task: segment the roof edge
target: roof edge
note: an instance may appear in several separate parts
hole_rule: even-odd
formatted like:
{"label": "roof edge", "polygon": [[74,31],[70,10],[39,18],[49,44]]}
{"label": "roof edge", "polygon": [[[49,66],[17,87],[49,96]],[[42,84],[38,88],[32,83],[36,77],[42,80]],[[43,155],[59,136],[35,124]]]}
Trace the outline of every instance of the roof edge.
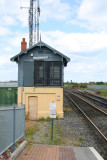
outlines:
{"label": "roof edge", "polygon": [[70,58],[60,52],[52,47],[48,45],[42,41],[39,41],[39,42],[27,49],[14,56],[11,58],[10,57],[10,61],[14,62],[15,61],[17,60],[14,60],[23,54],[25,54],[30,50],[36,47],[37,46],[41,46],[39,47],[44,46],[50,49],[51,50],[53,50],[54,54],[58,54],[63,57],[68,61],[66,62],[70,62]]}

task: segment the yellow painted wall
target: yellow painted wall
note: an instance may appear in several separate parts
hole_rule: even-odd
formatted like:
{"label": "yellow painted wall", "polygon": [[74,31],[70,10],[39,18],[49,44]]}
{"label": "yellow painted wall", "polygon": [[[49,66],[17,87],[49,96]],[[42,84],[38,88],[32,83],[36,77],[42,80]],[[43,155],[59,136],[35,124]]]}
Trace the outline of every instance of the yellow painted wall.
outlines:
{"label": "yellow painted wall", "polygon": [[[63,118],[63,88],[59,87],[23,87],[23,92],[22,91],[22,87],[18,87],[18,105],[22,104],[21,103],[21,94],[23,93],[23,104],[25,104],[25,110],[27,115],[29,112],[29,108],[28,99],[30,96],[34,96],[38,97],[38,101],[37,114],[37,118],[35,119],[38,119],[42,117],[44,117],[45,118],[50,116],[50,109],[49,107],[51,102],[54,101],[56,104],[56,113],[58,114],[59,118]],[[60,101],[59,99],[58,97],[60,97]]]}

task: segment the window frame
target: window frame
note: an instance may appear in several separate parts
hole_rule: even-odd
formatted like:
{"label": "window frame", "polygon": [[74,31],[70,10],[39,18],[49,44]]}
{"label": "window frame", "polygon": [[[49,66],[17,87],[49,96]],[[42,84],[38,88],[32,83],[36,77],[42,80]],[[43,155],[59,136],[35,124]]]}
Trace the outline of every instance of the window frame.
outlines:
{"label": "window frame", "polygon": [[[62,82],[61,84],[62,80],[62,62],[60,61],[34,61],[34,86],[61,86]],[[35,70],[39,68],[39,64],[36,68],[36,63],[39,63],[37,64],[42,63],[43,63],[42,67],[43,65],[43,78],[41,78],[37,77],[37,74],[35,74],[39,72],[40,71],[36,72],[37,71]],[[59,78],[54,77],[54,66],[59,66],[59,74],[60,74]],[[50,74],[50,67],[52,64],[52,73],[53,77],[51,79]],[[36,81],[41,81],[39,80],[44,81],[40,84],[41,83],[36,83]],[[59,81],[59,84],[56,83],[55,85],[55,81]],[[58,65],[54,65],[56,62],[56,64],[59,63]],[[53,83],[50,82],[53,81]],[[46,74],[46,78],[45,76]]]}

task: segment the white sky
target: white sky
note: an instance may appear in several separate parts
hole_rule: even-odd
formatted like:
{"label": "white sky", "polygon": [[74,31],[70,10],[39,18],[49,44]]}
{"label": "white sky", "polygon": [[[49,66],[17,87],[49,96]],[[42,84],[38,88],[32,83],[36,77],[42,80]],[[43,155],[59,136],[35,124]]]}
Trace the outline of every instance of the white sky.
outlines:
{"label": "white sky", "polygon": [[[40,20],[40,30],[42,38],[44,42],[58,50],[70,58],[71,60],[68,65],[65,69],[65,73],[64,77],[65,81],[85,82],[92,81],[103,81],[107,82],[107,0],[40,0],[41,13]],[[0,61],[0,81],[17,80],[17,63],[10,62],[10,58],[20,52],[20,45],[21,39],[25,37],[29,45],[28,37],[29,33],[28,28],[28,10],[26,9],[20,10],[20,0],[15,1],[11,0],[0,0]],[[21,5],[27,7],[25,6],[29,6],[29,0],[21,0]]]}

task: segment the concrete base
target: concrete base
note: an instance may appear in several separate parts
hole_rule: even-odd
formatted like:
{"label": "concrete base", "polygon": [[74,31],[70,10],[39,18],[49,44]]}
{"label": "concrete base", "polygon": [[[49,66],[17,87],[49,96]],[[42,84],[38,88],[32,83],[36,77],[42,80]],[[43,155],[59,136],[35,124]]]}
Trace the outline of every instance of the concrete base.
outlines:
{"label": "concrete base", "polygon": [[99,154],[93,147],[73,147],[73,149],[75,156],[77,160],[104,160]]}
{"label": "concrete base", "polygon": [[27,145],[27,141],[24,141],[24,142],[20,144],[20,145],[11,155],[11,156],[10,160],[15,160],[25,147]]}

